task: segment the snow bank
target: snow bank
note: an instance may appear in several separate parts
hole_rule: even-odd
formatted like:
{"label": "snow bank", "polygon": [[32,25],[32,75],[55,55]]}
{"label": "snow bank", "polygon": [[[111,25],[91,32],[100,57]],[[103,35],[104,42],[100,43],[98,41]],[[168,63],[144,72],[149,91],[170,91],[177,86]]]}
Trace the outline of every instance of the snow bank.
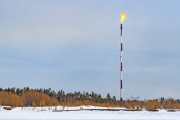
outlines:
{"label": "snow bank", "polygon": [[[180,113],[179,111],[175,112],[168,112],[165,110],[161,110],[157,112],[140,111],[97,111],[70,111],[56,112],[52,112],[53,109],[62,110],[63,108],[63,106],[58,106],[56,107],[34,107],[36,108],[30,107],[21,107],[17,107],[12,110],[5,110],[2,108],[0,108],[0,119],[179,119],[180,117]],[[77,106],[75,107],[64,107],[64,111],[65,110],[75,110],[80,109],[80,107],[84,109],[109,109],[106,107],[86,106]],[[120,109],[118,108],[112,108],[115,109]]]}

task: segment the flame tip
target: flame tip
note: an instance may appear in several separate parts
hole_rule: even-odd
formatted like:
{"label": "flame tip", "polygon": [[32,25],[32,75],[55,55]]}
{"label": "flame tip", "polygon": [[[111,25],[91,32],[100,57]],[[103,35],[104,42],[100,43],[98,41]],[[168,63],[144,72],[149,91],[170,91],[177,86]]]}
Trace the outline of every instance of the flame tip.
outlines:
{"label": "flame tip", "polygon": [[126,16],[124,12],[122,15],[121,13],[121,21],[120,19],[121,23],[125,20],[123,19],[126,18]]}

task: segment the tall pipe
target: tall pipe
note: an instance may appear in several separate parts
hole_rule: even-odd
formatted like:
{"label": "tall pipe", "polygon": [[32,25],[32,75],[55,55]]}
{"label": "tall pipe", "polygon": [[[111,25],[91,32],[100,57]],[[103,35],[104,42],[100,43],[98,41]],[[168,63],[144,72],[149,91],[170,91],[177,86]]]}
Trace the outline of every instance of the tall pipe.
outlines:
{"label": "tall pipe", "polygon": [[120,75],[120,88],[121,86],[120,93],[120,100],[122,103],[122,96],[123,92],[122,89],[123,91],[122,86],[122,46],[123,42],[122,37],[122,30],[123,28],[121,23],[120,27],[121,31],[120,38],[121,36],[121,47],[120,60],[121,63],[120,68],[121,68]]}

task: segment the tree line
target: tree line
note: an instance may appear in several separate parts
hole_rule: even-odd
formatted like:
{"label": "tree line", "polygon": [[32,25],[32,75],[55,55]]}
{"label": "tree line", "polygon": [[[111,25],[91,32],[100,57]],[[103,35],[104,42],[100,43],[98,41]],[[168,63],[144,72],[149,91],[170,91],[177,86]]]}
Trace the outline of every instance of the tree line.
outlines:
{"label": "tree line", "polygon": [[31,89],[28,87],[24,87],[23,89],[12,87],[14,88],[8,88],[4,89],[0,88],[0,105],[20,106],[48,106],[64,104],[68,105],[79,104],[84,103],[82,102],[88,103],[87,102],[92,104],[95,103],[102,103],[107,104],[105,103],[115,104],[119,101],[116,100],[116,97],[114,96],[111,98],[110,94],[108,93],[106,98],[102,98],[101,95],[93,92],[91,93],[85,92],[81,93],[80,91],[72,93],[65,93],[62,89],[57,92],[57,93],[53,90],[51,88],[47,89],[41,89],[43,88],[37,89]]}
{"label": "tree line", "polygon": [[14,86],[13,88],[8,88],[4,89],[0,88],[0,105],[7,106],[21,107],[26,106],[32,106],[34,107],[39,106],[43,107],[44,106],[55,106],[59,105],[68,106],[91,105],[97,106],[112,107],[125,107],[131,109],[140,109],[145,108],[150,110],[163,108],[166,109],[180,109],[180,100],[178,99],[166,98],[168,99],[163,98],[163,97],[159,99],[147,100],[139,101],[141,100],[125,100],[121,102],[118,99],[117,101],[115,96],[111,97],[109,93],[107,94],[106,98],[102,98],[101,95],[93,92],[90,93],[86,92],[81,93],[80,91],[72,93],[66,93],[62,90],[59,90],[57,93],[53,90],[51,88],[47,89],[41,89],[43,88],[37,89],[30,89],[29,87],[25,87],[22,89],[17,88],[17,90]]}

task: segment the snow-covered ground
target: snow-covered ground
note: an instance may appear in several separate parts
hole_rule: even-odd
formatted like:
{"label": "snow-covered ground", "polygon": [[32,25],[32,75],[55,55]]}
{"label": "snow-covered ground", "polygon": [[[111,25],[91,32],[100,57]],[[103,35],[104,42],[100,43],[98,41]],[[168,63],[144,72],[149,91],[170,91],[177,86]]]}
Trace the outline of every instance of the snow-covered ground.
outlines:
{"label": "snow-covered ground", "polygon": [[[37,108],[29,107],[21,107],[17,107],[12,110],[5,110],[2,108],[0,108],[0,119],[180,119],[180,111],[174,112],[166,112],[166,110],[161,110],[157,112],[149,112],[144,110],[142,111],[99,111],[89,111],[85,110],[79,111],[70,111],[56,112],[52,112],[53,109],[61,110],[64,108],[61,106],[57,106],[59,107],[35,107]],[[63,109],[68,110],[75,110],[80,109],[80,107],[84,109],[108,109],[107,107],[103,107],[87,106],[79,106],[75,107],[66,107]],[[120,108],[116,108],[114,109],[118,109]]]}

